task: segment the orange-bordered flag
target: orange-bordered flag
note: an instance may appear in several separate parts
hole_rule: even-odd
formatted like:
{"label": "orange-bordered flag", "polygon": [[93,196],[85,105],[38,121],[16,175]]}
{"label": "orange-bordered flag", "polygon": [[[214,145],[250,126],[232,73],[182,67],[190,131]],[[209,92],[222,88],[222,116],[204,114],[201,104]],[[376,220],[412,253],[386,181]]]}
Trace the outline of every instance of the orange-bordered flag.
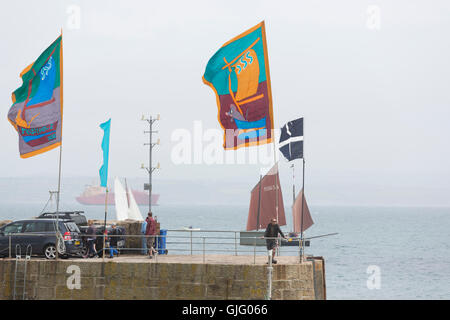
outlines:
{"label": "orange-bordered flag", "polygon": [[265,29],[264,21],[227,42],[220,48],[208,62],[203,78],[203,82],[211,87],[215,92],[218,109],[218,120],[224,131],[224,149],[233,150],[246,146],[260,145],[272,142],[273,128],[273,118],[272,99]]}
{"label": "orange-bordered flag", "polygon": [[17,131],[19,138],[19,150],[21,158],[27,158],[48,151],[61,145],[62,121],[63,116],[62,89],[62,34],[38,57],[36,61],[23,70],[20,75],[23,81],[23,85],[12,93],[12,98],[13,104],[8,113],[8,119]]}

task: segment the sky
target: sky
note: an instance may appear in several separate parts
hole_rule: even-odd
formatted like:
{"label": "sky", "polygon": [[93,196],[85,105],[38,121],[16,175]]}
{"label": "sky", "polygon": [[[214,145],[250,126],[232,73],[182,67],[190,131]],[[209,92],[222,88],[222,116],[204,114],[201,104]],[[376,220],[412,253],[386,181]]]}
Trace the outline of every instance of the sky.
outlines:
{"label": "sky", "polygon": [[[28,159],[19,158],[17,134],[7,120],[12,92],[21,85],[20,72],[63,32],[64,60],[64,118],[62,160],[62,180],[84,176],[89,184],[97,175],[102,162],[101,145],[102,132],[98,125],[111,117],[110,177],[147,178],[147,173],[140,166],[148,163],[147,135],[148,123],[140,118],[160,115],[160,120],[155,122],[156,138],[162,142],[153,149],[154,166],[159,161],[161,168],[154,173],[155,182],[181,181],[185,184],[209,183],[212,188],[228,185],[231,193],[247,195],[270,164],[208,164],[204,162],[180,165],[174,161],[173,151],[179,141],[173,139],[177,132],[188,132],[192,139],[203,139],[203,145],[221,146],[222,141],[196,136],[195,126],[200,124],[202,134],[207,130],[219,130],[214,92],[200,80],[208,61],[223,43],[264,20],[266,25],[275,124],[278,128],[299,116],[305,118],[305,190],[311,202],[319,204],[414,205],[450,206],[450,125],[450,61],[450,3],[446,1],[325,0],[321,1],[68,1],[5,1],[0,12],[0,134],[2,138],[0,154],[0,178],[20,178],[58,177],[59,149]],[[280,178],[285,189],[292,185],[292,171],[289,163],[280,158]],[[301,186],[301,160],[295,160],[296,186]],[[195,197],[196,187],[189,191]]]}

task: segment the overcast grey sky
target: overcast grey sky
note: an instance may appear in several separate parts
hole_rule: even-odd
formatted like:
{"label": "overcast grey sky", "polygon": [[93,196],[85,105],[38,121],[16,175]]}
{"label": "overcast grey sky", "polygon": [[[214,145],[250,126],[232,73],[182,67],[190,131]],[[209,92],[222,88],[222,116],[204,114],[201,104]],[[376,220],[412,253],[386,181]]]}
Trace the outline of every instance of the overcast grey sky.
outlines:
{"label": "overcast grey sky", "polygon": [[[7,120],[7,112],[11,105],[11,93],[22,84],[19,73],[41,53],[63,30],[64,70],[63,177],[97,176],[102,159],[100,144],[102,136],[99,124],[112,117],[110,165],[110,177],[146,177],[139,164],[148,162],[148,150],[144,147],[146,123],[140,120],[142,114],[161,114],[161,121],[156,123],[162,145],[155,150],[154,161],[162,163],[156,179],[204,180],[239,184],[239,190],[250,190],[259,178],[260,165],[176,165],[171,161],[172,133],[178,129],[193,129],[194,121],[200,120],[204,129],[219,129],[214,93],[201,80],[207,62],[222,44],[263,20],[266,26],[276,128],[299,116],[305,116],[305,155],[307,162],[307,183],[309,197],[316,203],[337,201],[374,204],[450,205],[450,125],[450,1],[391,0],[291,1],[36,1],[4,1],[0,13],[0,116],[1,156],[0,177],[57,175],[58,151],[54,150],[29,159],[19,159],[17,134]],[[291,172],[287,163],[282,160],[280,165],[282,184],[288,186],[291,182]],[[80,10],[80,28],[74,28],[74,8]]]}

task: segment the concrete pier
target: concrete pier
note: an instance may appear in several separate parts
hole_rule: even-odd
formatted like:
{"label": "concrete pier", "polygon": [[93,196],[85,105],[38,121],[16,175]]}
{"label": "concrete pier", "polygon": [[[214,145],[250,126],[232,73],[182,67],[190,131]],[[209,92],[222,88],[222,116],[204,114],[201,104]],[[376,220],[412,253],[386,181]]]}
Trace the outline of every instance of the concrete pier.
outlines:
{"label": "concrete pier", "polygon": [[[54,261],[34,258],[27,262],[27,271],[24,275],[24,260],[20,261],[16,271],[16,259],[0,259],[0,299],[90,299],[134,299],[155,300],[188,299],[192,300],[235,299],[239,300],[250,299],[264,300],[267,296],[268,274],[267,256],[246,256],[224,255],[161,255],[153,259],[143,256],[124,255],[113,259],[106,258],[80,259],[70,259]],[[271,299],[281,300],[326,299],[325,270],[323,258],[315,258],[299,264],[298,257],[278,256],[278,264],[273,266]],[[25,296],[22,287],[25,279]],[[17,285],[14,290],[14,279]]]}

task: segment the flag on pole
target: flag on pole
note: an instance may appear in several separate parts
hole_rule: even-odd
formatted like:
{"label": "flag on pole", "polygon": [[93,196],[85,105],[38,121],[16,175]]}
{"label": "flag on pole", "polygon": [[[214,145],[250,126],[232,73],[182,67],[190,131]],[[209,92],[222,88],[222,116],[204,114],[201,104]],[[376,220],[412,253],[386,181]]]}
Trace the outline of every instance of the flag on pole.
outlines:
{"label": "flag on pole", "polygon": [[46,152],[61,145],[63,109],[62,78],[63,71],[62,42],[62,34],[32,63],[21,72],[20,76],[23,81],[23,85],[12,93],[12,100],[13,104],[8,113],[8,119],[18,133],[19,139],[19,149],[20,157],[27,158]]}
{"label": "flag on pole", "polygon": [[101,147],[102,147],[103,153],[103,164],[99,171],[101,183],[102,188],[103,187],[107,187],[108,169],[109,152],[110,134],[110,129],[111,119],[109,119],[109,120],[101,124],[100,123],[100,127],[104,132],[104,134]]}
{"label": "flag on pole", "polygon": [[264,21],[227,42],[217,51],[207,64],[203,78],[203,82],[212,88],[215,93],[218,110],[218,120],[224,132],[224,149],[233,150],[243,147],[265,144],[272,142],[273,117],[271,89],[265,28]]}
{"label": "flag on pole", "polygon": [[281,128],[281,133],[279,143],[279,149],[288,161],[291,161],[295,159],[299,159],[303,158],[303,117],[298,119],[294,120],[287,123]]}

